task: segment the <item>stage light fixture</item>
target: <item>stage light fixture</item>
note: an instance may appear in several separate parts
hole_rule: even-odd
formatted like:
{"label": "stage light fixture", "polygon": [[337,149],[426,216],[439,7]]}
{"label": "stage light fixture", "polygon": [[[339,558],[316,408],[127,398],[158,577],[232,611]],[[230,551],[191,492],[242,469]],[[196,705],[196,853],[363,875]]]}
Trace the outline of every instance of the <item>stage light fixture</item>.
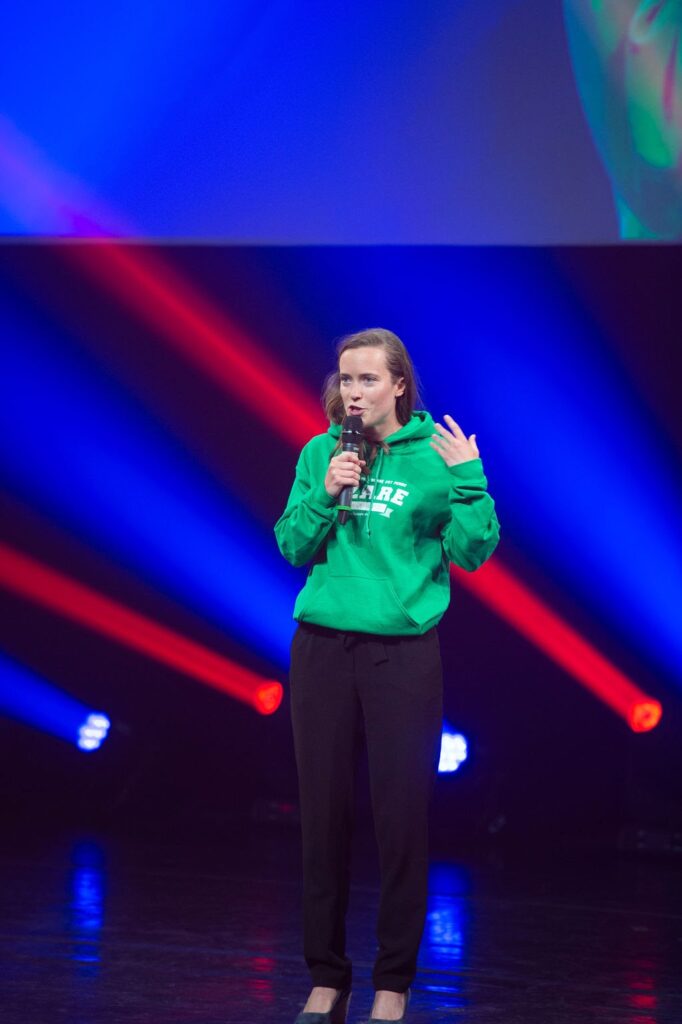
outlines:
{"label": "stage light fixture", "polygon": [[99,748],[106,738],[111,724],[107,716],[100,713],[91,713],[79,728],[77,745],[84,751],[93,751]]}
{"label": "stage light fixture", "polygon": [[441,745],[438,772],[442,774],[455,772],[468,757],[468,744],[465,736],[452,730],[447,726],[442,730]]}
{"label": "stage light fixture", "polygon": [[0,655],[0,713],[32,727],[73,743],[82,751],[94,751],[102,745],[110,727],[110,721],[107,715],[90,709],[84,704],[15,660],[5,655]]}

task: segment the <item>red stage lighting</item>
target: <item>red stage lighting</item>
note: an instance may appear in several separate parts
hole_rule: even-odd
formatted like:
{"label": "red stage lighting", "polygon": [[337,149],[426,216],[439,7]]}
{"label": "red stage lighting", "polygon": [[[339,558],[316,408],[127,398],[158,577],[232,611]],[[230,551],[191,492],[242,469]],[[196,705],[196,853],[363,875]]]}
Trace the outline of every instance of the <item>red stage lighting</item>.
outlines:
{"label": "red stage lighting", "polygon": [[644,693],[628,678],[500,564],[494,557],[473,573],[453,568],[453,575],[459,584],[463,585],[565,669],[593,694],[619,714],[635,732],[652,730],[660,719],[662,712],[661,704]]}
{"label": "red stage lighting", "polygon": [[[117,243],[101,242],[82,264],[89,274],[97,276],[178,349],[265,420],[284,439],[299,446],[325,427],[310,397],[269,355],[259,348],[172,269],[154,255]],[[639,688],[534,595],[494,558],[474,573],[457,572],[457,579],[571,674],[592,693],[621,715],[635,732],[653,729],[663,713],[660,703],[645,695]],[[89,252],[76,245],[69,250],[81,257]]]}
{"label": "red stage lighting", "polygon": [[324,431],[327,426],[320,407],[313,404],[308,393],[279,360],[272,358],[264,348],[258,345],[223,311],[206,299],[195,286],[155,253],[126,243],[105,240],[91,245],[68,244],[64,251],[77,262],[81,270],[96,279],[153,328],[186,359],[197,366],[209,377],[290,443],[300,448],[312,435]]}
{"label": "red stage lighting", "polygon": [[284,691],[279,682],[265,679],[257,674],[162,625],[83,585],[0,542],[0,584],[16,593],[148,655],[255,708],[260,714],[271,714],[278,708]]}
{"label": "red stage lighting", "polygon": [[[64,249],[88,275],[97,279],[184,355],[273,428],[283,438],[298,447],[327,426],[315,402],[292,376],[183,276],[146,248],[107,239],[90,246],[68,242]],[[528,638],[625,719],[635,732],[653,729],[663,713],[660,703],[648,696],[547,607],[493,557],[473,574],[455,570],[456,579]],[[97,237],[109,234],[91,215],[83,214],[81,208],[102,209],[77,183],[58,172],[5,118],[0,117],[0,164],[16,186],[13,194],[22,199],[15,212],[22,217],[32,202],[62,215],[75,231]],[[118,637],[188,672],[200,665],[209,684],[224,687],[224,666],[231,663],[112,603],[118,610]],[[281,685],[260,683],[245,684],[249,701],[266,713],[281,701]],[[19,556],[5,548],[5,571],[14,572]],[[74,592],[75,604],[67,614],[86,622]],[[118,219],[108,210],[102,218],[112,226]],[[60,579],[74,589],[79,586],[53,574],[53,582]],[[105,631],[104,622],[88,623]],[[160,645],[159,629],[168,637]],[[37,572],[50,573],[31,562]],[[44,595],[35,599],[50,603]]]}

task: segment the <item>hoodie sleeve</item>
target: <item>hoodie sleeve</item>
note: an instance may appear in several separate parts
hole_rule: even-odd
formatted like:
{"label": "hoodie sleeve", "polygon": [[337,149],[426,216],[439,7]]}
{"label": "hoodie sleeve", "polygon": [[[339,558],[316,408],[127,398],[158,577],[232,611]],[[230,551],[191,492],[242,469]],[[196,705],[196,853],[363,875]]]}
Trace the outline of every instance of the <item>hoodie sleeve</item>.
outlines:
{"label": "hoodie sleeve", "polygon": [[311,477],[309,445],[302,450],[297,464],[295,478],[285,510],[275,525],[274,530],[279,548],[283,556],[294,566],[301,566],[312,560],[336,520],[337,499],[329,495],[322,481],[313,481]]}
{"label": "hoodie sleeve", "polygon": [[442,542],[448,560],[472,573],[487,560],[496,548],[501,528],[496,514],[494,501],[487,491],[487,480],[484,474],[481,459],[477,458],[448,468],[450,479],[450,520],[442,528]]}

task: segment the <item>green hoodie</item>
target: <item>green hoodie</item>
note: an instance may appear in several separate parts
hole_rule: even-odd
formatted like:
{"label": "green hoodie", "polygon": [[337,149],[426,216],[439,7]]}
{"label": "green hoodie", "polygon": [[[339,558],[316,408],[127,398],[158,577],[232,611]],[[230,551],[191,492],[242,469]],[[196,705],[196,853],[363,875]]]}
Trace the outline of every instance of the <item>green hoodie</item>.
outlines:
{"label": "green hoodie", "polygon": [[413,412],[411,420],[386,439],[390,454],[380,449],[353,496],[352,511],[345,525],[337,524],[337,498],[329,496],[323,485],[329,462],[341,433],[341,425],[332,424],[327,433],[314,436],[304,447],[298,461],[295,479],[285,511],[274,527],[280,551],[295,567],[313,561],[306,582],[295,603],[294,619],[336,629],[388,635],[420,635],[439,622],[450,601],[449,561],[473,572],[492,554],[499,540],[499,525],[480,457],[448,468],[440,455],[429,444],[435,424],[426,411]]}

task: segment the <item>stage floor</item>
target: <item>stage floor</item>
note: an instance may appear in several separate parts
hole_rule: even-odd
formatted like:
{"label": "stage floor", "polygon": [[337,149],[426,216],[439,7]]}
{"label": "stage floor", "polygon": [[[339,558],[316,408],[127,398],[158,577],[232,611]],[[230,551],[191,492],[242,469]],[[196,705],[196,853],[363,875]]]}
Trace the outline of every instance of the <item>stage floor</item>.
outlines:
{"label": "stage floor", "polygon": [[[16,836],[5,826],[1,850],[0,1018],[4,1024],[147,1024],[254,1024],[293,1021],[307,997],[308,977],[300,951],[299,835],[293,828],[259,825],[218,842],[190,838],[144,839],[74,831]],[[682,1020],[682,869],[673,863],[555,857],[526,860],[517,856],[475,863],[432,861],[428,918],[409,1013],[412,1024],[458,1021],[476,1024],[679,1024]],[[348,1021],[366,1020],[371,1006],[371,973],[378,894],[376,859],[371,836],[363,835],[355,843],[353,888],[348,923],[348,950],[354,961],[355,983]]]}

